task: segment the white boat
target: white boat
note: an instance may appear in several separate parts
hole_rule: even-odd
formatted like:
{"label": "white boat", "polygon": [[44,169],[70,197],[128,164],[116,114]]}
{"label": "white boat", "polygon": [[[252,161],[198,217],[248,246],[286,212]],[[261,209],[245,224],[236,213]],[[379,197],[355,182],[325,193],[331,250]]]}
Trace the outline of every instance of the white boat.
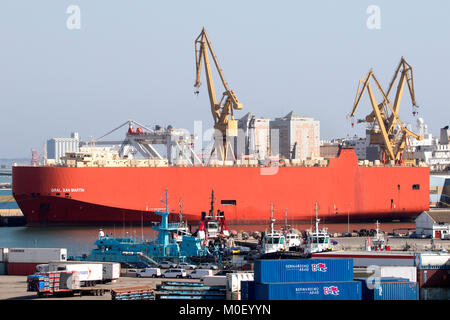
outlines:
{"label": "white boat", "polygon": [[272,203],[271,212],[271,219],[270,232],[265,234],[261,241],[261,245],[259,249],[261,254],[265,254],[286,251],[286,240],[285,235],[281,232],[274,230],[274,222],[276,221],[273,217],[273,205]]}
{"label": "white boat", "polygon": [[390,246],[387,245],[387,241],[385,240],[384,235],[380,234],[379,229],[379,223],[380,222],[376,221],[376,233],[375,238],[372,239],[368,238],[369,242],[367,246],[367,251],[390,251]]}
{"label": "white boat", "polygon": [[305,254],[309,254],[321,252],[332,251],[332,246],[330,240],[330,236],[328,233],[326,228],[319,229],[318,225],[320,220],[317,215],[318,205],[316,201],[316,209],[315,230],[307,230],[306,240],[303,246],[303,251]]}
{"label": "white boat", "polygon": [[301,247],[302,243],[302,238],[300,234],[291,229],[289,229],[285,234],[286,243],[286,247],[290,249],[289,250]]}
{"label": "white boat", "polygon": [[303,238],[300,232],[296,229],[290,227],[287,222],[287,209],[285,209],[285,226],[283,230],[283,235],[284,233],[286,243],[284,248],[288,251],[297,251],[301,249],[301,246],[303,242]]}

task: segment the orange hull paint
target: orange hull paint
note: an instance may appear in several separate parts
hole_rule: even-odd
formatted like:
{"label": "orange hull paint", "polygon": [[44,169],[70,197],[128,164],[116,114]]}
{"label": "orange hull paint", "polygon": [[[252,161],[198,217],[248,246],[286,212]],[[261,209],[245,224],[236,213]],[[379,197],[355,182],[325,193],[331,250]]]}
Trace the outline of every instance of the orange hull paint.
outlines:
{"label": "orange hull paint", "polygon": [[[179,208],[179,200],[182,199],[184,218],[198,223],[202,211],[208,211],[211,192],[213,188],[218,201],[216,207],[224,210],[228,223],[266,223],[270,218],[270,202],[274,203],[276,220],[284,221],[286,207],[289,221],[310,221],[314,216],[314,205],[317,200],[319,207],[319,217],[327,221],[347,221],[348,217],[355,220],[411,218],[429,208],[429,167],[359,167],[354,151],[350,149],[342,149],[338,158],[331,159],[328,167],[282,167],[276,168],[242,167],[90,167],[81,168],[61,167],[13,167],[13,194],[28,223],[55,223],[66,224],[89,223],[114,223],[150,221],[158,220],[157,216],[151,213],[152,209],[163,207],[161,200],[167,187],[169,195],[169,206],[177,215]],[[236,205],[220,205],[221,200],[234,200]],[[412,185],[420,185],[420,190],[413,189]],[[264,169],[274,174],[265,174]]]}

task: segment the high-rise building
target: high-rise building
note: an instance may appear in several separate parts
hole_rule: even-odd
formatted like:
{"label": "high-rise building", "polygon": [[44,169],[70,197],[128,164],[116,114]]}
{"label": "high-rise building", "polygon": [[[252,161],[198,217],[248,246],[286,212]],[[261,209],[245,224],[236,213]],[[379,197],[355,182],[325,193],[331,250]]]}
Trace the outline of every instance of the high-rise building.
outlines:
{"label": "high-rise building", "polygon": [[75,152],[79,151],[79,144],[80,142],[78,132],[72,132],[70,138],[54,138],[47,140],[46,149],[46,156],[47,160],[53,159],[57,164],[61,162],[60,158],[65,155],[67,151]]}
{"label": "high-rise building", "polygon": [[248,113],[238,120],[238,136],[236,137],[235,148],[235,152],[238,158],[249,155],[255,155],[256,159],[265,159],[268,155],[270,143],[269,122],[270,124],[270,119],[258,117],[251,113]]}
{"label": "high-rise building", "polygon": [[[274,130],[278,130],[278,149],[280,157],[283,157],[287,159],[294,159],[305,160],[320,156],[320,122],[311,118],[302,117],[293,111],[292,111],[284,117],[270,121],[270,125],[271,135],[274,135]],[[274,155],[277,151],[274,145],[275,139],[271,139],[271,154]]]}

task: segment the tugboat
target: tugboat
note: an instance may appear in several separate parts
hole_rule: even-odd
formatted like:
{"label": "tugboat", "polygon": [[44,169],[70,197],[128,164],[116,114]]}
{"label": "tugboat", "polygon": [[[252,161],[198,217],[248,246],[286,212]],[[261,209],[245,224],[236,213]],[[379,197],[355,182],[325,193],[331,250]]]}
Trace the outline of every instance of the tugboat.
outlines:
{"label": "tugboat", "polygon": [[303,251],[306,255],[310,255],[313,253],[332,251],[332,247],[330,241],[330,236],[328,233],[326,228],[319,229],[319,223],[320,219],[318,217],[318,204],[316,201],[315,208],[316,213],[315,226],[315,230],[307,230],[306,234],[306,240],[303,246]]}
{"label": "tugboat", "polygon": [[304,254],[298,251],[289,251],[290,247],[287,243],[285,233],[274,230],[274,222],[276,221],[273,217],[273,202],[271,208],[270,233],[265,233],[258,248],[259,252],[257,259],[282,259],[299,258],[303,258]]}
{"label": "tugboat", "polygon": [[93,249],[89,255],[84,255],[81,257],[72,257],[73,260],[102,261],[106,261],[126,263],[136,263],[140,262],[149,263],[155,265],[164,260],[172,261],[176,263],[201,257],[207,257],[211,255],[207,247],[203,246],[201,240],[193,236],[183,234],[179,243],[174,235],[179,231],[179,223],[168,223],[169,210],[167,200],[168,197],[166,189],[165,211],[154,210],[156,214],[161,216],[161,222],[152,228],[159,233],[156,241],[145,241],[139,242],[135,239],[129,237],[121,238],[110,237],[100,229],[99,238],[94,244],[98,247]]}
{"label": "tugboat", "polygon": [[199,227],[200,228],[191,235],[196,237],[200,242],[201,240],[203,246],[209,248],[209,252],[213,255],[205,256],[191,257],[191,261],[202,262],[217,262],[217,260],[221,261],[224,257],[229,249],[234,246],[234,242],[226,223],[224,212],[219,210],[215,211],[214,207],[215,201],[214,190],[212,190],[211,195],[210,209],[208,213],[204,212],[201,213],[201,219]]}
{"label": "tugboat", "polygon": [[285,237],[286,243],[285,248],[289,251],[299,251],[301,250],[302,240],[303,240],[301,234],[298,230],[295,229],[290,227],[287,223],[287,209],[285,209],[285,226],[283,230],[282,231]]}
{"label": "tugboat", "polygon": [[367,250],[370,251],[390,251],[390,247],[391,246],[387,245],[387,240],[385,240],[384,236],[380,234],[379,229],[379,223],[380,222],[376,221],[376,233],[375,238],[371,240],[369,236],[368,241]]}
{"label": "tugboat", "polygon": [[201,213],[201,218],[200,225],[197,232],[197,238],[203,240],[203,246],[210,246],[225,245],[226,239],[230,237],[230,232],[227,227],[225,218],[224,211],[217,210],[216,213],[214,207],[215,199],[214,194],[214,190],[212,190],[210,208],[208,215],[204,212]]}

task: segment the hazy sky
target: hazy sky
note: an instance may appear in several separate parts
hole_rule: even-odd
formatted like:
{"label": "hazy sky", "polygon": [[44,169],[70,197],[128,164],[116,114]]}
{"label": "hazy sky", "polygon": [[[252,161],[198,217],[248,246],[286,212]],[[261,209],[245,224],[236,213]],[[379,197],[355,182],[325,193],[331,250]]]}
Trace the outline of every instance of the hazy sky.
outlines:
{"label": "hazy sky", "polygon": [[[386,88],[402,55],[413,67],[417,102],[420,107],[419,113],[435,136],[440,128],[449,124],[450,26],[450,1],[445,1],[272,1],[183,1],[43,0],[39,1],[1,0],[0,5],[0,105],[1,111],[0,142],[0,158],[31,156],[31,147],[43,151],[44,141],[52,137],[70,136],[70,132],[77,130],[82,138],[98,137],[129,119],[148,124],[159,124],[192,129],[194,120],[204,120],[204,128],[212,124],[206,85],[203,73],[201,93],[198,97],[194,95],[194,40],[205,26],[228,83],[244,105],[244,109],[235,114],[238,118],[249,112],[272,118],[282,116],[293,110],[302,115],[320,120],[322,140],[360,133],[363,129],[353,129],[346,116],[351,110],[359,79],[372,67],[378,78]],[[369,29],[366,22],[372,15],[365,10],[372,5],[380,7],[380,29]],[[80,29],[69,29],[66,24],[71,15],[67,10],[73,4],[80,8]],[[413,122],[410,99],[406,91],[402,102],[401,115],[404,122]],[[368,100],[364,98],[357,114],[361,118],[371,111]],[[216,80],[217,94],[223,93],[220,83]]]}

